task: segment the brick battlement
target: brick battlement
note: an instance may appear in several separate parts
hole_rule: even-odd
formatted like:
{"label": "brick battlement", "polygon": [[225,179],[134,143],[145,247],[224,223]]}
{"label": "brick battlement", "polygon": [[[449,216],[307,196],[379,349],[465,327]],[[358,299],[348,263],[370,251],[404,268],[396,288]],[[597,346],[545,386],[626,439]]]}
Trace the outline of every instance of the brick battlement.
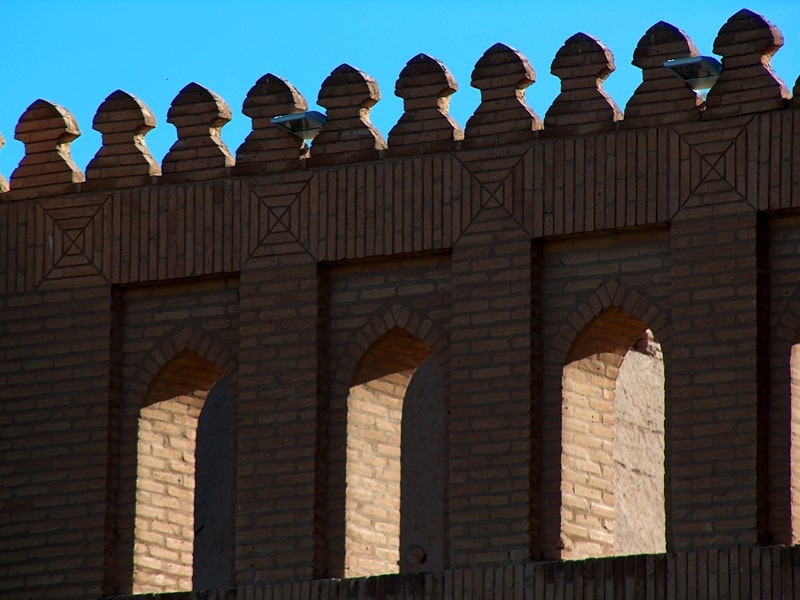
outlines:
{"label": "brick battlement", "polygon": [[317,102],[327,109],[327,121],[310,150],[302,141],[269,121],[271,117],[306,111],[308,102],[288,81],[269,73],[257,81],[244,100],[243,112],[253,120],[253,130],[235,152],[225,146],[219,133],[232,116],[227,102],[201,85],[190,83],[173,100],[166,121],[176,127],[178,138],[159,166],[146,147],[145,136],[157,123],[152,111],[140,99],[117,89],[98,108],[92,127],[102,134],[102,146],[83,171],[70,159],[70,144],[81,132],[70,110],[44,100],[34,101],[20,118],[13,137],[25,143],[25,155],[7,184],[0,175],[0,191],[4,200],[60,195],[83,191],[291,171],[321,166],[534,142],[540,139],[569,137],[747,115],[798,106],[800,77],[795,85],[795,98],[770,69],[770,58],[783,44],[783,36],[775,26],[751,11],[741,9],[720,29],[713,48],[722,57],[723,75],[704,100],[661,65],[665,60],[698,56],[698,49],[683,31],[661,21],[645,32],[634,52],[633,64],[643,70],[643,81],[622,110],[604,91],[601,83],[615,69],[614,56],[600,41],[581,32],[567,39],[552,62],[551,72],[561,79],[561,91],[542,119],[525,103],[524,90],[536,80],[533,68],[520,52],[499,43],[488,49],[475,65],[470,84],[480,90],[482,101],[463,129],[448,114],[449,98],[459,87],[443,63],[422,53],[409,61],[396,82],[395,94],[404,99],[404,113],[385,139],[369,121],[370,108],[381,99],[377,81],[346,63],[336,68],[322,84]]}
{"label": "brick battlement", "polygon": [[269,120],[308,109],[293,85],[269,73],[257,81],[243,103],[254,129],[234,153],[219,136],[232,111],[223,99],[193,82],[180,91],[166,115],[179,137],[159,166],[144,143],[156,120],[143,101],[117,90],[102,103],[93,122],[104,142],[84,172],[69,157],[79,126],[66,108],[39,99],[22,115],[14,135],[27,149],[0,202],[0,596],[58,598],[179,592],[194,597],[284,598],[724,597],[797,597],[800,516],[800,81],[792,97],[768,66],[783,37],[771,23],[744,9],[723,25],[714,44],[725,70],[704,100],[661,66],[664,60],[698,54],[685,33],[663,22],[650,27],[633,54],[644,80],[622,110],[601,88],[615,61],[601,41],[581,33],[568,38],[551,65],[563,88],[542,119],[525,103],[524,91],[536,78],[528,61],[516,50],[496,43],[477,62],[472,78],[482,102],[462,129],[447,112],[456,83],[442,62],[422,54],[409,60],[396,84],[405,112],[385,138],[368,120],[380,92],[373,78],[345,64],[323,81],[319,97],[328,119],[310,148]]}

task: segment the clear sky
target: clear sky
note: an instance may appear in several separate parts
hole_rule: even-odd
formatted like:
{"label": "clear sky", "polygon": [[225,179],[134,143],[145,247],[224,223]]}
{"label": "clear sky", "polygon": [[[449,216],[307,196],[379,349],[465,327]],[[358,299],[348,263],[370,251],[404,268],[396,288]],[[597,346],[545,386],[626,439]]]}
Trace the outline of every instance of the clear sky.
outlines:
{"label": "clear sky", "polygon": [[402,101],[393,95],[395,82],[406,62],[421,52],[442,60],[458,82],[459,90],[451,99],[451,114],[463,127],[479,103],[479,93],[469,85],[473,65],[490,46],[500,41],[521,51],[535,68],[538,81],[526,91],[528,102],[542,118],[559,91],[559,80],[548,72],[554,55],[568,37],[580,31],[599,38],[614,54],[617,69],[606,81],[605,88],[622,108],[641,79],[641,71],[630,64],[637,42],[649,27],[662,19],[686,31],[702,54],[712,55],[714,37],[728,18],[742,8],[749,8],[780,27],[786,44],[773,58],[773,68],[791,90],[800,73],[800,0],[750,0],[747,4],[722,0],[657,2],[608,0],[600,1],[407,0],[403,2],[328,1],[278,2],[265,0],[0,0],[0,55],[2,59],[2,86],[0,90],[0,132],[7,142],[0,150],[0,172],[8,179],[23,155],[23,145],[14,139],[14,130],[21,113],[39,97],[66,107],[76,116],[82,135],[72,145],[73,158],[82,170],[100,147],[100,135],[90,127],[98,105],[118,88],[144,100],[157,118],[157,128],[145,137],[153,155],[160,161],[176,138],[174,129],[165,119],[172,99],[192,80],[215,91],[230,104],[234,117],[221,134],[233,153],[251,129],[251,121],[240,112],[247,92],[261,75],[271,72],[293,83],[314,109],[322,80],[340,64],[347,63],[375,77],[381,89],[382,100],[372,109],[372,121],[385,137],[402,114]]}

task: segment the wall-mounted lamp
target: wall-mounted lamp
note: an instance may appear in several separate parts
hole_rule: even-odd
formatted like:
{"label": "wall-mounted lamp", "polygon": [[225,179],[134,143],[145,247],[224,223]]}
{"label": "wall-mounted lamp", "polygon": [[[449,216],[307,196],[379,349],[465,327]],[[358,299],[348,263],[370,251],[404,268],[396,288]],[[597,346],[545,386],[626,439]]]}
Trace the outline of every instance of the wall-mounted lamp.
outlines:
{"label": "wall-mounted lamp", "polygon": [[693,90],[701,90],[711,88],[718,78],[722,71],[722,65],[716,58],[705,56],[698,56],[664,61],[663,66],[670,69],[674,74],[680,78]]}
{"label": "wall-mounted lamp", "polygon": [[297,137],[307,141],[312,141],[326,121],[326,116],[318,111],[309,111],[305,112],[272,117],[270,122],[285,129]]}

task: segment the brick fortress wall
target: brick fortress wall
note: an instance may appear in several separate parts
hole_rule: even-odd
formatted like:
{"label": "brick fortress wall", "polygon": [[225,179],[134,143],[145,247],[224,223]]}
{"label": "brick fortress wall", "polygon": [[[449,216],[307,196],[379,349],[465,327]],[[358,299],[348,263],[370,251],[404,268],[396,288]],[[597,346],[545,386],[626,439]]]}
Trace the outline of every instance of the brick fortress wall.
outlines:
{"label": "brick fortress wall", "polygon": [[[551,65],[563,89],[541,120],[523,100],[534,70],[521,53],[497,43],[478,60],[471,80],[483,99],[463,130],[447,113],[456,82],[443,64],[423,54],[410,60],[396,82],[406,110],[385,141],[368,119],[380,92],[373,78],[345,64],[324,80],[318,98],[328,118],[311,149],[268,119],[306,110],[307,102],[291,84],[269,73],[256,82],[243,104],[254,130],[234,154],[220,139],[231,109],[211,91],[192,82],[177,95],[167,115],[179,138],[159,166],[143,141],[156,120],[141,100],[117,90],[99,107],[94,123],[104,143],[83,173],[69,157],[79,127],[67,109],[39,99],[21,117],[14,136],[27,147],[19,167],[0,186],[0,507],[0,596],[78,597],[236,587],[244,597],[520,597],[612,593],[710,597],[746,588],[758,598],[797,593],[798,553],[766,544],[792,545],[800,538],[800,268],[800,78],[791,93],[768,66],[783,41],[777,27],[744,9],[723,25],[714,44],[725,70],[704,101],[661,66],[664,60],[699,54],[685,33],[662,21],[647,31],[633,54],[644,80],[622,111],[601,89],[614,64],[610,50],[585,33],[568,38]],[[640,558],[545,562],[608,557],[642,553]],[[332,581],[390,573],[398,577]]]}

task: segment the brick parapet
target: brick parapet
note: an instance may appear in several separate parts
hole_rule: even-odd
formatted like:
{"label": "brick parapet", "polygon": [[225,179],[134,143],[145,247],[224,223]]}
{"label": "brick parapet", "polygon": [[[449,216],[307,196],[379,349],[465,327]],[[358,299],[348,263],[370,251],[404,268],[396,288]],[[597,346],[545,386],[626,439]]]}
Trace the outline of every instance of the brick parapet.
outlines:
{"label": "brick parapet", "polygon": [[[69,144],[81,133],[70,110],[44,100],[36,100],[21,117],[14,136],[26,143],[26,155],[10,178],[10,190],[0,189],[0,200],[53,196],[89,188],[111,189],[141,185],[142,178],[153,177],[154,182],[199,181],[223,177],[231,172],[242,175],[385,159],[393,156],[459,150],[464,135],[447,113],[447,100],[457,87],[446,67],[435,58],[419,55],[410,61],[398,80],[397,94],[405,99],[408,108],[395,127],[388,143],[369,121],[369,109],[381,98],[378,83],[370,76],[345,63],[333,71],[320,88],[319,103],[328,109],[328,119],[309,153],[300,139],[295,142],[269,118],[302,111],[307,104],[290,83],[269,73],[257,81],[244,103],[244,112],[253,118],[253,131],[240,149],[242,165],[235,167],[235,158],[220,139],[220,128],[231,118],[228,104],[208,89],[194,82],[186,86],[175,99],[166,119],[178,128],[178,139],[159,169],[148,152],[143,137],[154,124],[153,115],[142,101],[120,90],[111,94],[98,111],[94,125],[106,129],[103,143],[85,176],[70,158]],[[722,56],[725,70],[704,102],[659,64],[666,60],[696,55],[696,47],[684,32],[661,21],[648,30],[634,52],[634,63],[643,69],[643,82],[627,102],[628,121],[599,84],[614,68],[614,57],[601,41],[581,32],[569,38],[552,63],[553,73],[562,79],[562,92],[548,110],[543,124],[524,102],[524,89],[533,82],[533,68],[518,51],[497,43],[478,60],[472,84],[481,90],[483,101],[469,121],[463,148],[503,145],[538,138],[583,136],[626,128],[650,128],[662,124],[688,122],[796,108],[797,100],[769,68],[770,58],[784,43],[778,27],[746,8],[736,13],[720,29],[714,47]],[[118,103],[123,96],[128,98],[126,107]]]}
{"label": "brick parapet", "polygon": [[28,201],[0,202],[1,225],[7,245],[0,288],[7,292],[31,290],[45,282],[49,286],[67,284],[75,275],[101,277],[115,284],[238,271],[249,258],[302,247],[320,260],[333,261],[397,253],[443,250],[451,247],[486,198],[498,197],[534,238],[668,223],[682,206],[698,202],[693,196],[730,189],[755,208],[768,211],[788,209],[800,204],[798,173],[791,167],[797,144],[800,112],[789,110],[735,118],[723,125],[718,121],[538,142],[530,146],[496,148],[265,176],[127,189],[111,192],[96,191]]}

